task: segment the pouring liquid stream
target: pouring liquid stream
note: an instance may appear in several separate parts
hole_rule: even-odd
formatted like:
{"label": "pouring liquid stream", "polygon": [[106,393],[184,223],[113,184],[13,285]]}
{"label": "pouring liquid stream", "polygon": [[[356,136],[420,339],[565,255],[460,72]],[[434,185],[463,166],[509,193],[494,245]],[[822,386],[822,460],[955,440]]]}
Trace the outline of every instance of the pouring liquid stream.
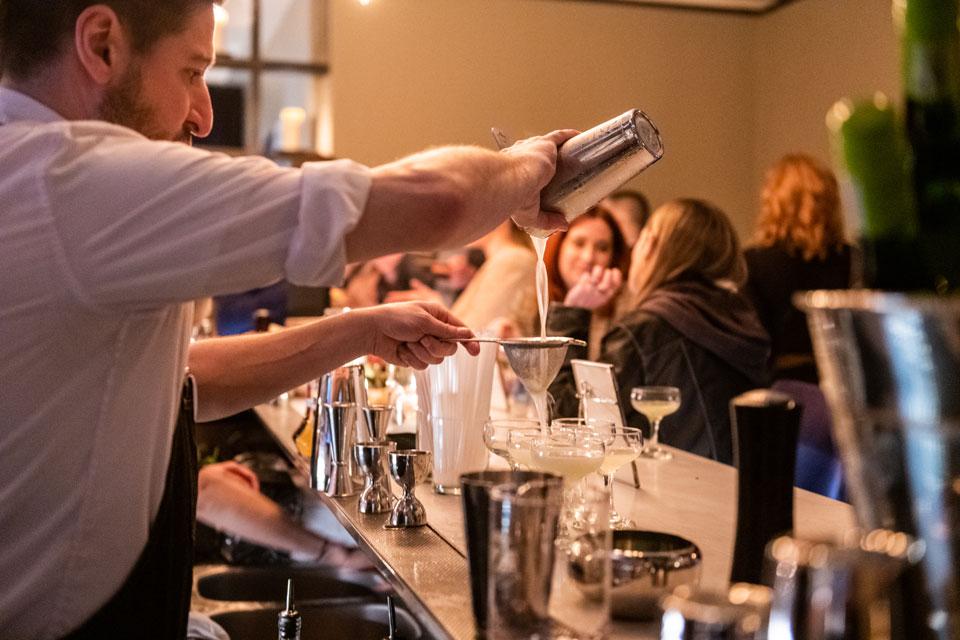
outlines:
{"label": "pouring liquid stream", "polygon": [[[546,331],[547,309],[549,302],[549,291],[548,276],[544,258],[548,236],[534,231],[528,231],[537,255],[536,286],[537,299],[540,322],[540,338],[546,338]],[[546,437],[548,420],[547,411],[547,391],[544,389],[537,392],[531,392],[531,396],[537,411],[542,433]]]}
{"label": "pouring liquid stream", "polygon": [[529,234],[537,255],[536,284],[536,290],[540,324],[540,338],[546,337],[546,330],[547,308],[549,301],[549,295],[548,276],[544,258],[547,241],[548,237],[539,235],[535,232],[530,232]]}
{"label": "pouring liquid stream", "polygon": [[[543,436],[547,435],[548,421],[547,388],[560,367],[551,361],[546,349],[533,358],[524,358],[525,367],[519,367],[511,358],[511,364],[517,372],[527,389],[535,406]],[[548,275],[544,259],[546,246],[550,231],[532,228],[525,229],[530,236],[537,255],[536,286],[538,309],[540,321],[540,338],[546,338],[546,324],[549,299],[549,288]],[[513,141],[499,129],[494,127],[491,131],[497,145],[501,150],[512,145]]]}

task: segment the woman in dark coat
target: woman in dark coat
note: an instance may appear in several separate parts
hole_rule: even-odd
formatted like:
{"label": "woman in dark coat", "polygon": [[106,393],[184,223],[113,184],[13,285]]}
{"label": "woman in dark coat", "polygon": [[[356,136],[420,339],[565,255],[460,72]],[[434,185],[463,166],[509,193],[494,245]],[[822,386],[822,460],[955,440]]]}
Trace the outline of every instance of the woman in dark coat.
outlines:
{"label": "woman in dark coat", "polygon": [[784,157],[768,170],[764,183],[754,245],[744,250],[749,272],[744,292],[750,298],[772,341],[771,361],[774,380],[796,380],[816,386],[819,380],[805,315],[793,305],[793,297],[796,292],[818,289],[848,289],[858,278],[853,267],[856,262],[853,248],[845,241],[838,183],[831,170],[812,157],[801,154],[792,154]]}
{"label": "woman in dark coat", "polygon": [[[746,278],[746,269],[735,231],[723,211],[701,200],[682,199],[669,202],[655,211],[634,248],[628,282],[633,301],[602,339],[599,361],[613,363],[627,424],[644,424],[646,420],[628,404],[632,387],[647,385],[674,386],[681,390],[682,408],[662,422],[660,442],[729,464],[733,455],[728,403],[734,396],[753,388],[765,386],[768,381],[769,340],[750,304],[738,290]],[[569,360],[586,356],[586,349],[570,347],[566,364],[550,389],[561,415],[576,415],[578,401]],[[550,333],[587,339],[590,310],[569,308],[550,315]]]}

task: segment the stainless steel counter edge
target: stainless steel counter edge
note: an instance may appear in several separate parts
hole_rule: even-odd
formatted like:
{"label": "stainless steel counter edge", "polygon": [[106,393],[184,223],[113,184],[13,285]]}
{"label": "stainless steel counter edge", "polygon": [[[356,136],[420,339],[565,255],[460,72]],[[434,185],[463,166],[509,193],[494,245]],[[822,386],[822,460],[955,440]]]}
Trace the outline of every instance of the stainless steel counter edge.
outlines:
{"label": "stainless steel counter edge", "polygon": [[[463,555],[429,526],[415,529],[387,530],[383,528],[387,515],[363,515],[358,513],[356,496],[348,498],[332,498],[318,491],[318,496],[385,577],[409,610],[424,627],[427,633],[439,640],[472,640],[475,636],[470,597],[469,577]],[[302,420],[302,415],[285,402],[274,405],[257,406],[255,412],[296,469],[302,486],[309,487],[309,463],[297,451],[292,437]]]}

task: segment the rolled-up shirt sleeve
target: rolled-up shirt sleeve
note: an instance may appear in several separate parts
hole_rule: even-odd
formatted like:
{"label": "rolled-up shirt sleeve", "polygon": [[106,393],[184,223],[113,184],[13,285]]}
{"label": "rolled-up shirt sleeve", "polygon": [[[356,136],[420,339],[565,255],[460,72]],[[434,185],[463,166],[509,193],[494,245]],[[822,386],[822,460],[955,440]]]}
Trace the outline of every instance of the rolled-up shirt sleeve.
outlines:
{"label": "rolled-up shirt sleeve", "polygon": [[[302,169],[302,200],[298,215],[297,231],[293,236],[286,263],[287,279],[295,284],[306,286],[318,286],[326,284],[338,284],[342,278],[346,260],[344,238],[356,225],[363,211],[371,183],[370,171],[366,168],[346,160],[322,163],[306,163]],[[316,211],[337,211],[339,215],[329,216],[317,216]]]}
{"label": "rolled-up shirt sleeve", "polygon": [[99,123],[70,123],[66,137],[50,134],[49,164],[41,179],[50,227],[68,284],[79,300],[92,307],[145,307],[246,290],[271,284],[283,279],[305,286],[333,285],[341,281],[345,262],[344,237],[354,228],[363,212],[371,182],[370,169],[347,160],[307,164],[301,169],[284,168],[259,157],[232,158],[179,144],[152,142],[128,130]]}

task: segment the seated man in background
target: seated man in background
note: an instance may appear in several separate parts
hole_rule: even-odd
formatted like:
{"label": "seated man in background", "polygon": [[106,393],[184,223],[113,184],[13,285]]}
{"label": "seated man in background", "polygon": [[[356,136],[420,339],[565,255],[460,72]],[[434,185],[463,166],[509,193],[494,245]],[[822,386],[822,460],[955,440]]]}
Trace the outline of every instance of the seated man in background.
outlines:
{"label": "seated man in background", "polygon": [[640,233],[650,216],[651,207],[645,195],[638,191],[626,189],[615,192],[600,202],[600,206],[611,213],[619,225],[625,241],[628,247],[632,248],[638,240]]}

